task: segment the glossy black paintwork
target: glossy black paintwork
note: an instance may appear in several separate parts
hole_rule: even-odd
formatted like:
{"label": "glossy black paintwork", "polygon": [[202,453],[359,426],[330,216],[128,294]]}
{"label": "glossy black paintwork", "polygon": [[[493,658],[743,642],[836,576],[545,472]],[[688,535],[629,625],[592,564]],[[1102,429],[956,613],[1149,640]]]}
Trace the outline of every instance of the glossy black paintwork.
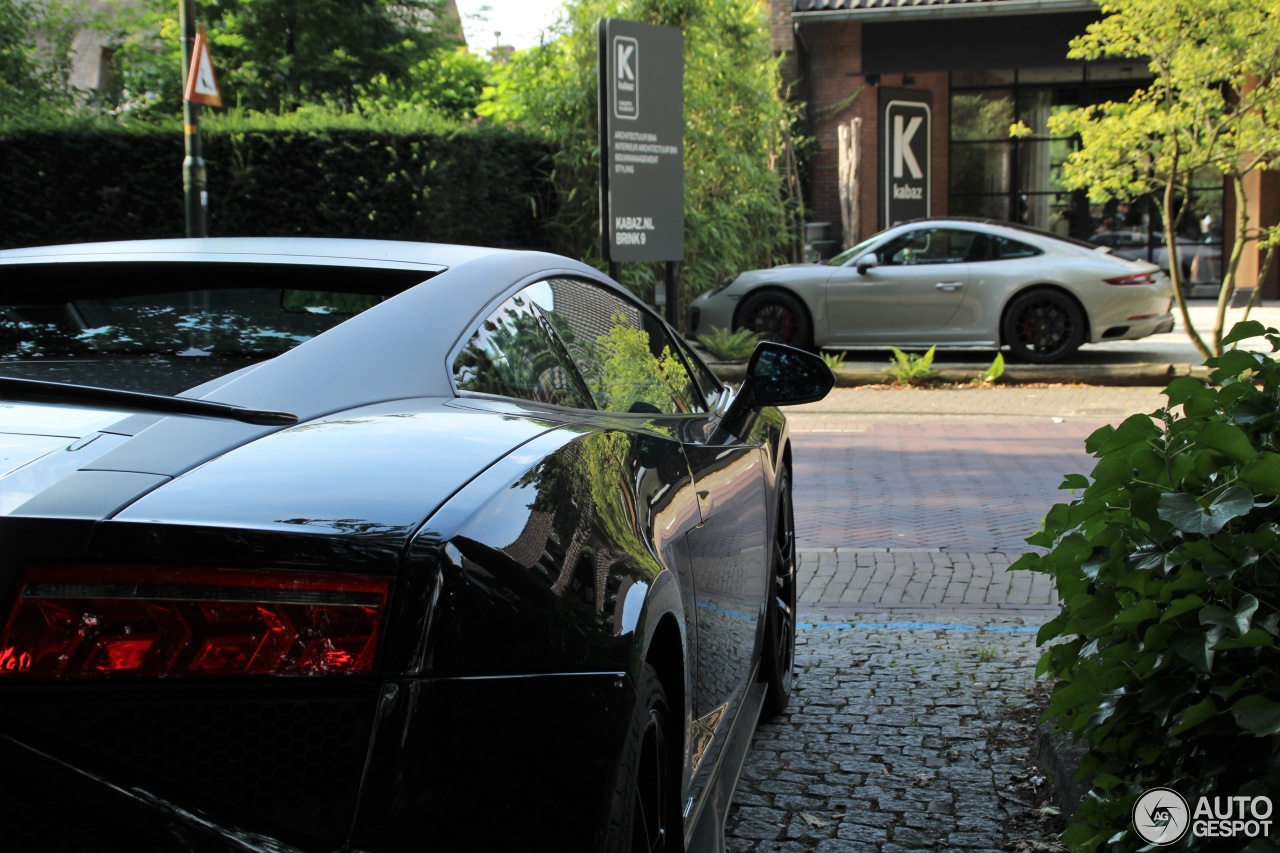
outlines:
{"label": "glossy black paintwork", "polygon": [[[86,559],[104,567],[129,563],[323,568],[388,575],[393,584],[375,677],[338,681],[214,684],[0,686],[0,753],[11,759],[13,775],[104,804],[148,827],[130,849],[394,850],[440,843],[442,848],[599,850],[619,776],[614,748],[632,712],[632,679],[646,659],[657,667],[678,721],[685,760],[682,785],[692,827],[711,788],[759,653],[779,470],[789,459],[785,422],[775,409],[732,404],[727,393],[714,412],[669,416],[597,413],[480,397],[452,398],[444,358],[466,335],[423,341],[417,325],[434,311],[477,321],[495,294],[410,291],[270,364],[209,383],[196,394],[234,405],[297,411],[305,422],[287,429],[209,420],[134,416],[112,425],[74,473],[53,456],[31,464],[57,467],[62,484],[36,490],[0,520],[0,606],[11,599],[19,568],[29,561]],[[121,700],[193,714],[211,706],[241,714],[290,705],[343,707],[343,724],[316,723],[360,744],[367,763],[353,787],[329,798],[322,822],[304,810],[246,809],[231,786],[211,796],[200,776],[177,780],[162,758],[147,754],[118,764],[108,749],[35,711],[53,696],[70,715],[116,714]],[[508,294],[540,269],[534,259],[463,253],[457,267],[434,281],[506,276]],[[23,727],[42,747],[36,754],[7,737]],[[567,261],[553,269],[599,280],[598,274]]]}

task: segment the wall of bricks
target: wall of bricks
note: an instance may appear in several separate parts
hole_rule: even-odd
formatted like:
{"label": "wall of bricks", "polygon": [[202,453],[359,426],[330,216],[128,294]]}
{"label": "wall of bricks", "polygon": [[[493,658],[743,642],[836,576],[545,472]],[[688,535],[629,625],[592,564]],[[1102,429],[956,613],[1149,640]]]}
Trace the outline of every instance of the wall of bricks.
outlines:
{"label": "wall of bricks", "polygon": [[867,79],[862,67],[862,26],[861,22],[825,21],[820,24],[801,27],[796,48],[802,50],[807,66],[801,70],[807,80],[796,91],[797,97],[807,100],[811,145],[809,151],[809,204],[812,220],[832,223],[826,237],[838,239],[842,228],[838,184],[839,168],[838,127],[861,118],[859,209],[859,240],[887,227],[881,213],[879,87],[887,87],[929,92],[932,97],[931,215],[947,214],[949,98],[949,75],[941,73],[907,75],[893,74]]}

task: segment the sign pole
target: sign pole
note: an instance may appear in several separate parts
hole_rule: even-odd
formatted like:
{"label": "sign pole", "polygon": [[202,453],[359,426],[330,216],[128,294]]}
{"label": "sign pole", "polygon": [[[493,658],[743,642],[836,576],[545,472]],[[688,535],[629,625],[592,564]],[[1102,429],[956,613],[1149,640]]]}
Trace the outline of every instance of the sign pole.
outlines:
{"label": "sign pole", "polygon": [[[183,105],[185,154],[183,165],[183,178],[186,230],[187,237],[207,237],[207,183],[205,165],[202,155],[199,123],[201,106],[184,97]],[[184,82],[189,78],[194,55],[196,33],[194,0],[180,0],[179,16],[182,35],[182,73]]]}

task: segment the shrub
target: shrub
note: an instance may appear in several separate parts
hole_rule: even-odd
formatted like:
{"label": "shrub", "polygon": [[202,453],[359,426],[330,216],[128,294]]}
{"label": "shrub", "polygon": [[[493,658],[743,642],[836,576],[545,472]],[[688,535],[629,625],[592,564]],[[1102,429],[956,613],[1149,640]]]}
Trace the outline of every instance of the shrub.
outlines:
{"label": "shrub", "polygon": [[[552,214],[547,162],[551,148],[544,140],[525,131],[451,125],[438,118],[419,130],[405,116],[384,116],[377,124],[316,109],[279,117],[233,112],[206,123],[202,145],[208,173],[208,233],[212,236],[336,236],[465,243],[517,248],[549,248],[547,225]],[[11,203],[0,205],[0,248],[117,239],[180,237],[184,232],[181,126],[70,122],[0,127],[0,183]]]}
{"label": "shrub", "polygon": [[[1137,849],[1145,845],[1129,824],[1134,803],[1145,790],[1172,787],[1195,809],[1201,798],[1280,794],[1280,583],[1280,369],[1271,355],[1233,349],[1208,361],[1212,384],[1181,377],[1167,386],[1168,405],[1149,416],[1140,414],[1091,434],[1085,447],[1098,461],[1090,477],[1070,474],[1061,486],[1079,493],[1070,503],[1054,505],[1030,543],[1050,550],[1023,556],[1012,568],[1045,572],[1054,578],[1062,611],[1039,631],[1038,643],[1046,645],[1037,670],[1055,681],[1046,717],[1088,746],[1079,777],[1093,782],[1063,839],[1073,850]],[[1223,344],[1264,335],[1273,353],[1280,348],[1280,332],[1251,321],[1236,325]]]}
{"label": "shrub", "polygon": [[885,370],[892,376],[895,384],[913,386],[921,384],[930,380],[936,375],[932,367],[936,347],[931,347],[925,354],[908,354],[894,347],[890,347],[894,357],[890,360],[890,367]]}
{"label": "shrub", "polygon": [[747,328],[742,328],[732,331],[718,327],[699,337],[699,343],[716,359],[723,362],[742,361],[747,359],[760,341],[759,335]]}

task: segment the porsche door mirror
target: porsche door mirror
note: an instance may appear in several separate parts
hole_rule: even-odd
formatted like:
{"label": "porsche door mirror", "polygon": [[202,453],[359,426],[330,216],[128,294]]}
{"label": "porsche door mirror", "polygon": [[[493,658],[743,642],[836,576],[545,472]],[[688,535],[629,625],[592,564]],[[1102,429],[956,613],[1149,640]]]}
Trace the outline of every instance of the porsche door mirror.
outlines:
{"label": "porsche door mirror", "polygon": [[855,266],[858,273],[865,275],[869,270],[878,266],[878,256],[874,253],[868,253],[857,259]]}
{"label": "porsche door mirror", "polygon": [[774,342],[762,342],[755,349],[748,363],[744,381],[723,422],[724,427],[739,436],[751,413],[762,407],[792,405],[822,400],[834,385],[835,379],[833,373],[823,360],[816,354]]}

